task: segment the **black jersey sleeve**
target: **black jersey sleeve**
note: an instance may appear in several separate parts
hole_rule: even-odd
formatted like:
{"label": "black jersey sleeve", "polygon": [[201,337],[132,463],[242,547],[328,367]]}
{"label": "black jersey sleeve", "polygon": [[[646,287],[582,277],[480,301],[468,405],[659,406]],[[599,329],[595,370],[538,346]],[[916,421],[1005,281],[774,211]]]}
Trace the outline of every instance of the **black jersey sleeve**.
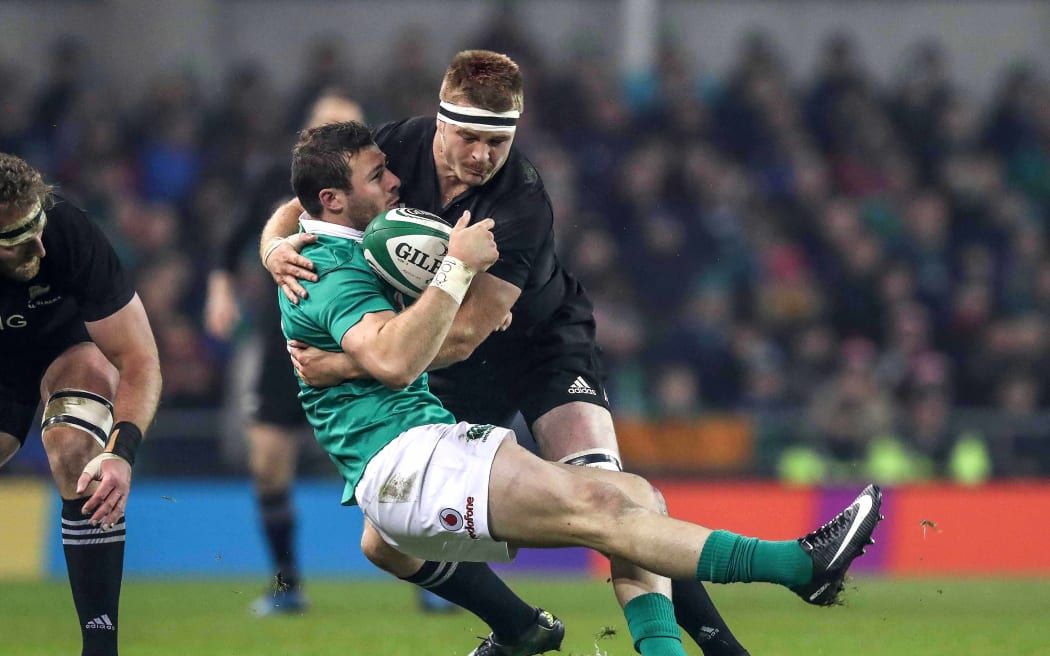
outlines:
{"label": "black jersey sleeve", "polygon": [[537,262],[548,243],[553,227],[553,213],[549,199],[544,191],[540,188],[502,198],[494,205],[494,209],[484,217],[475,217],[479,219],[491,216],[495,221],[494,235],[499,251],[499,260],[489,269],[489,273],[518,287],[524,289]]}
{"label": "black jersey sleeve", "polygon": [[59,221],[57,252],[45,255],[64,258],[64,286],[77,301],[82,321],[90,322],[106,318],[125,306],[133,298],[135,291],[128,278],[114,249],[98,225],[81,210],[63,199],[56,198],[56,203],[48,212],[49,220]]}

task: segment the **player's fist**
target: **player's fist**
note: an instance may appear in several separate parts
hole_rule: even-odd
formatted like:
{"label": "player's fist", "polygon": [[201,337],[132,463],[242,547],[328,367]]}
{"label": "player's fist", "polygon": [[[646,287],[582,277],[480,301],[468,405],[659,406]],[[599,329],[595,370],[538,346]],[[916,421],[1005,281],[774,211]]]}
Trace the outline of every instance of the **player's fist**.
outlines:
{"label": "player's fist", "polygon": [[499,254],[492,230],[494,226],[494,222],[490,217],[470,226],[470,212],[466,210],[455,225],[449,238],[448,255],[458,259],[476,273],[484,272],[497,261]]}

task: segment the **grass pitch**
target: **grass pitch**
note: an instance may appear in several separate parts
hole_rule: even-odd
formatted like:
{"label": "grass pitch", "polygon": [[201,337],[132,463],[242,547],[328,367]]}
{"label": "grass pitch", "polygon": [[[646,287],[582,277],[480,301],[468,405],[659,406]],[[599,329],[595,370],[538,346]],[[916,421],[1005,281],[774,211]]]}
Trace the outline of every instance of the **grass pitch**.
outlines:
{"label": "grass pitch", "polygon": [[[125,656],[340,656],[363,655],[400,656],[463,656],[488,632],[480,621],[465,613],[437,616],[417,612],[411,586],[387,581],[309,581],[310,611],[298,617],[256,618],[246,608],[261,589],[259,582],[230,581],[184,582],[135,580],[125,583],[121,616],[121,653]],[[848,588],[847,606],[828,609],[809,607],[785,590],[769,585],[710,586],[714,598],[733,630],[754,656],[886,655],[933,656],[1041,655],[1050,653],[1047,611],[1050,607],[1050,580],[891,580],[861,579]],[[514,579],[511,584],[528,600],[551,610],[566,622],[567,634],[562,656],[629,656],[634,653],[624,620],[607,584],[592,580]],[[0,654],[16,656],[48,656],[79,653],[79,637],[69,592],[64,580],[44,583],[0,582]],[[686,638],[688,654],[701,654],[700,648]]]}

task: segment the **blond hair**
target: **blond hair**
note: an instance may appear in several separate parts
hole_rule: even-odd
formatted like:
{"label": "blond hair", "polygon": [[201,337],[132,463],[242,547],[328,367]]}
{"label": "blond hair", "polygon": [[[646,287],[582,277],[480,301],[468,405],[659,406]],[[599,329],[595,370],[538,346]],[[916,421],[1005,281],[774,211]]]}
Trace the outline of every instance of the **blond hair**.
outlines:
{"label": "blond hair", "polygon": [[23,214],[38,205],[44,206],[53,188],[44,182],[41,174],[24,160],[16,156],[5,153],[0,153],[0,211]]}

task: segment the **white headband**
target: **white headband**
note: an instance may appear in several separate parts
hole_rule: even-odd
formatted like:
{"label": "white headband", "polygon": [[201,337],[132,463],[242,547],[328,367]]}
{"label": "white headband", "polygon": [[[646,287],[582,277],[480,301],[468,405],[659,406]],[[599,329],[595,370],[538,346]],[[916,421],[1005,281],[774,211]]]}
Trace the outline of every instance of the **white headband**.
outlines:
{"label": "white headband", "polygon": [[439,103],[438,118],[442,121],[467,128],[482,131],[515,131],[520,112],[516,110],[512,110],[504,112],[496,112],[469,106],[463,106],[442,101]]}
{"label": "white headband", "polygon": [[27,213],[23,218],[7,226],[0,227],[0,246],[10,247],[32,239],[36,230],[47,220],[41,202],[38,201]]}

